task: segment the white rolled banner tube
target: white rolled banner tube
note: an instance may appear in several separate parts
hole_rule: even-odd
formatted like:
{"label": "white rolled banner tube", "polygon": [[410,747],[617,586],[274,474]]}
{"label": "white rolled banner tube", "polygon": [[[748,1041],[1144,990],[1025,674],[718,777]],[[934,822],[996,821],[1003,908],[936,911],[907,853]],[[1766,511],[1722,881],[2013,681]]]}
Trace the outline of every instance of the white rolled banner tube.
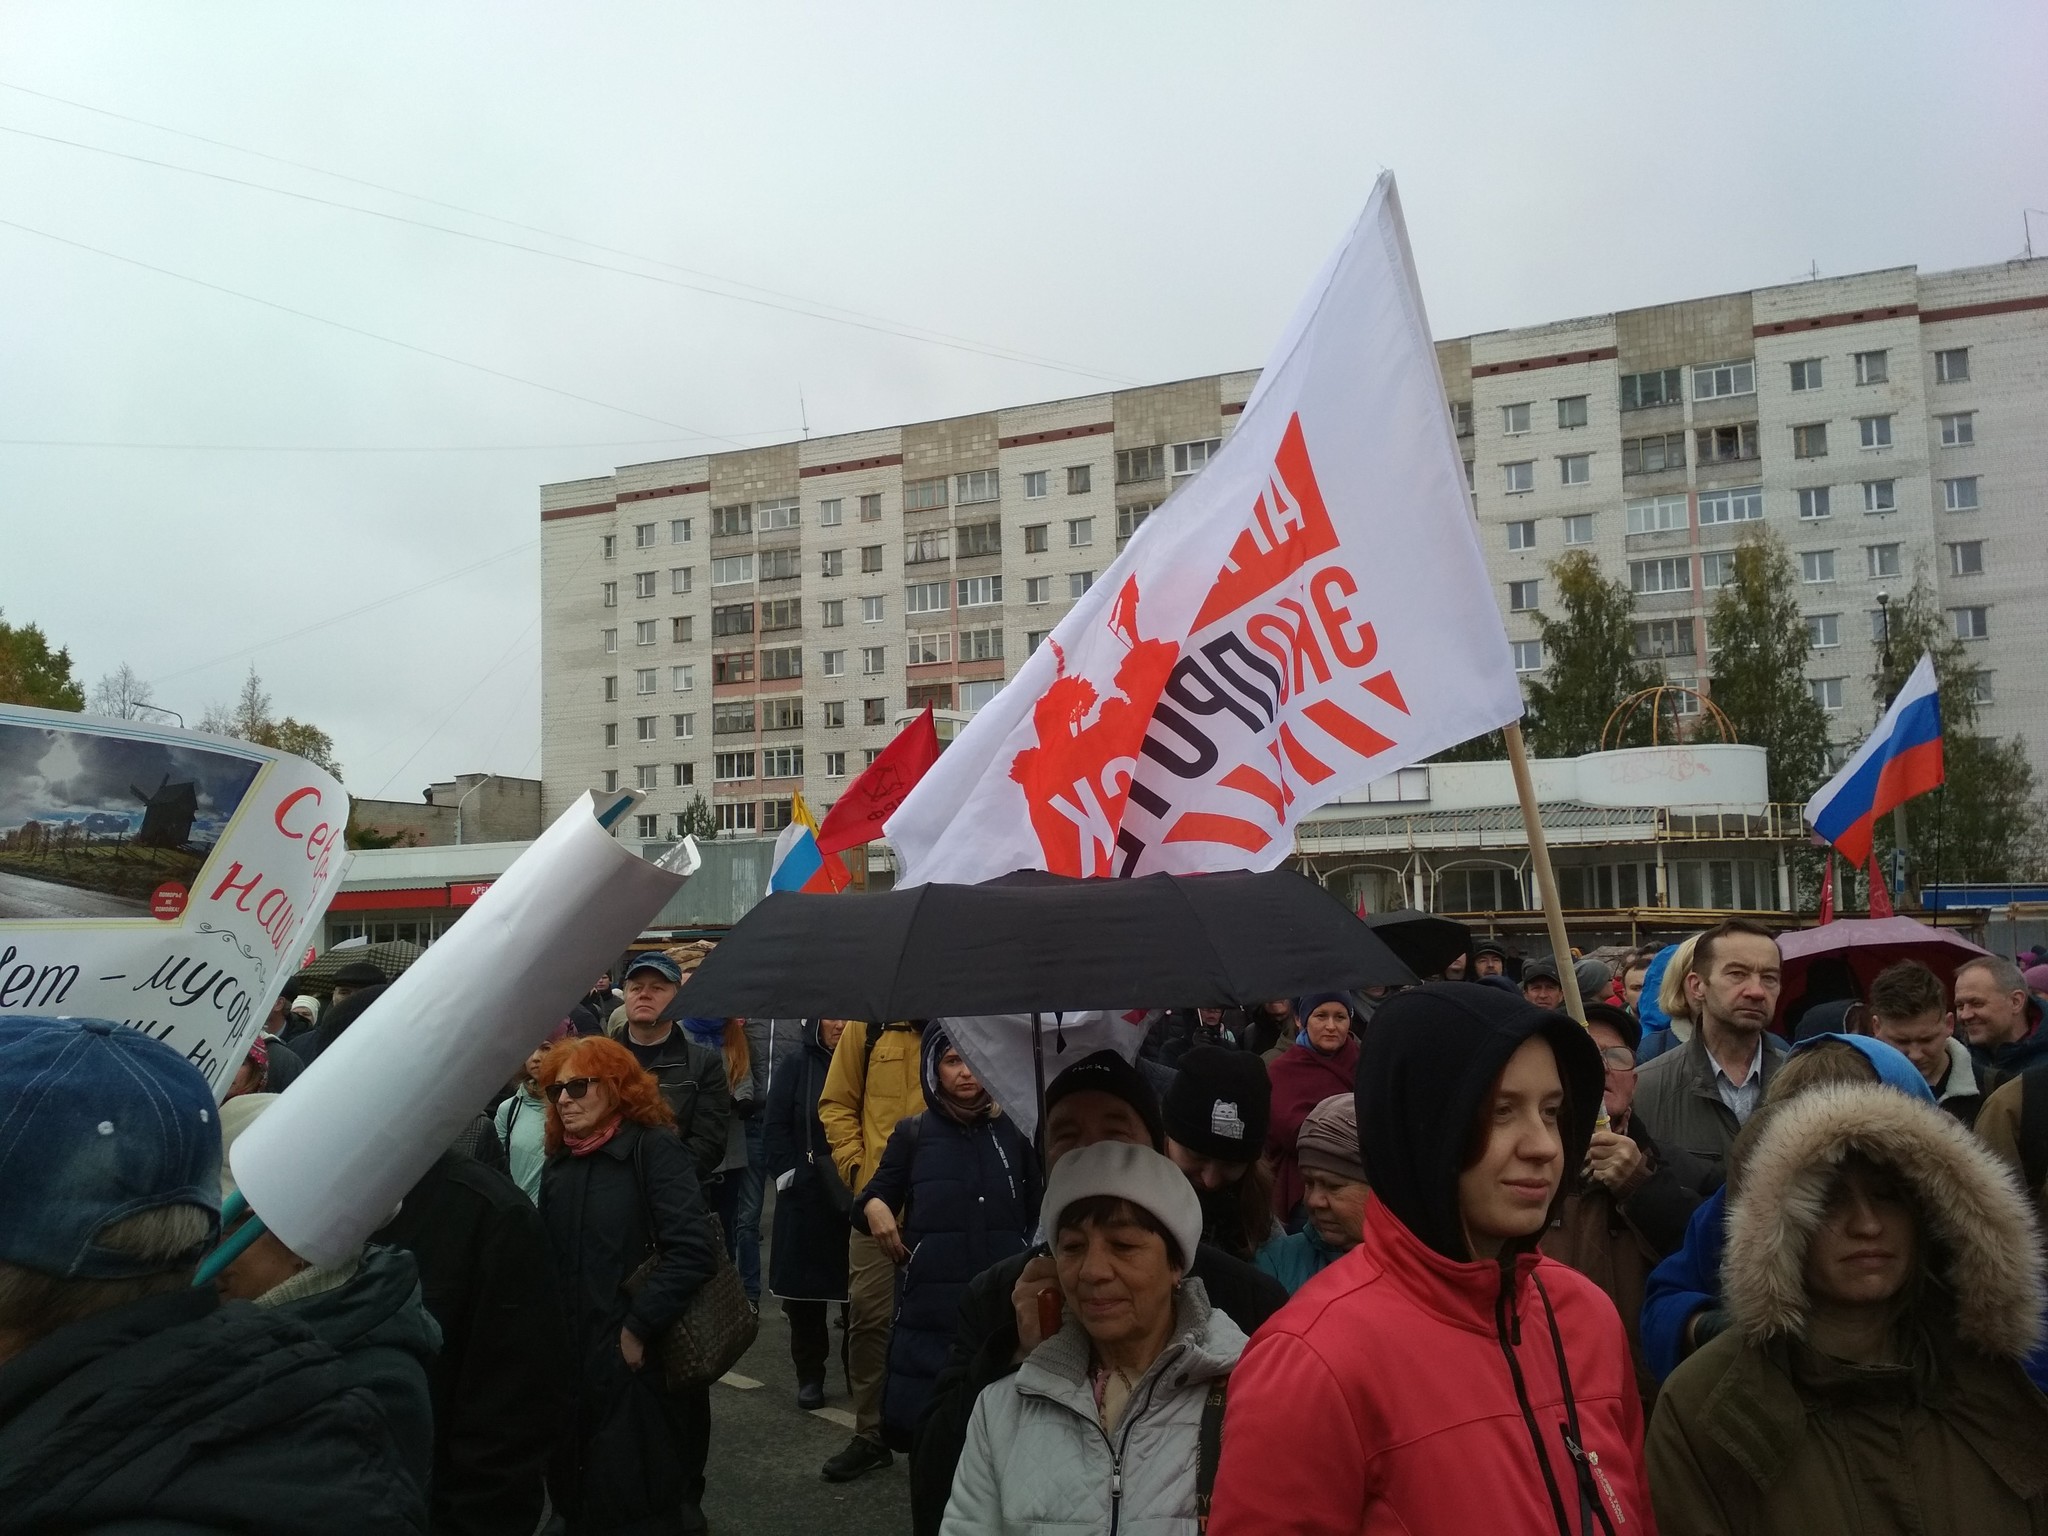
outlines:
{"label": "white rolled banner tube", "polygon": [[249,1205],[284,1246],[315,1265],[337,1265],[354,1255],[426,1171],[677,889],[684,876],[634,855],[600,826],[588,793],[561,815],[452,928],[405,971],[235,1143],[230,1154],[234,1176]]}

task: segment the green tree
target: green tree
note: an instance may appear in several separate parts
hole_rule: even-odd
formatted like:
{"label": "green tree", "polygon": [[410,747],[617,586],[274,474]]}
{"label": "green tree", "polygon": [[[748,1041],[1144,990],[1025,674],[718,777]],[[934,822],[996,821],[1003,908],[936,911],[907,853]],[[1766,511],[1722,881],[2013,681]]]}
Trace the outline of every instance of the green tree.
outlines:
{"label": "green tree", "polygon": [[401,832],[385,833],[361,822],[357,809],[359,802],[351,796],[350,814],[345,829],[345,843],[350,850],[379,849],[412,845],[413,839],[411,835]]}
{"label": "green tree", "polygon": [[37,624],[9,625],[0,612],[0,702],[57,710],[82,711],[86,702],[83,690],[72,674],[72,662],[67,648],[51,649],[47,638]]}
{"label": "green tree", "polygon": [[318,765],[339,779],[343,776],[330,735],[311,724],[291,717],[275,718],[272,713],[272,701],[253,665],[233,704],[217,703],[208,707],[199,728],[209,733],[230,736],[296,755]]}
{"label": "green tree", "polygon": [[[1537,616],[1546,669],[1529,683],[1527,729],[1534,752],[1543,757],[1570,757],[1600,749],[1602,730],[1615,708],[1631,693],[1651,685],[1655,675],[1635,657],[1633,631],[1634,599],[1625,583],[1604,579],[1596,559],[1586,551],[1574,551],[1547,566],[1554,600]],[[1650,738],[1648,712],[1638,710],[1629,722],[1625,745],[1641,744]]]}
{"label": "green tree", "polygon": [[1437,754],[1428,761],[1442,763],[1473,763],[1505,760],[1507,755],[1502,731],[1494,730],[1475,737]]}
{"label": "green tree", "polygon": [[680,814],[678,840],[685,835],[697,837],[701,842],[715,839],[718,834],[716,815],[700,790]]}
{"label": "green tree", "polygon": [[1712,698],[1734,725],[1737,740],[1767,749],[1771,799],[1782,802],[1803,802],[1825,777],[1828,737],[1826,714],[1815,700],[1804,674],[1811,641],[1799,606],[1797,573],[1785,544],[1767,532],[1744,540],[1735,552],[1734,578],[1716,597],[1708,620],[1713,655]]}

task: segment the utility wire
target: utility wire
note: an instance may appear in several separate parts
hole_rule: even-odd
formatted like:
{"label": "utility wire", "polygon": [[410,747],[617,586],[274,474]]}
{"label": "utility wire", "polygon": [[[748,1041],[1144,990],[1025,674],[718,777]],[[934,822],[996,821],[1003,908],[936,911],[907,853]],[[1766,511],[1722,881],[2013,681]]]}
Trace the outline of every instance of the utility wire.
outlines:
{"label": "utility wire", "polygon": [[407,351],[582,403],[681,430],[692,435],[738,447],[745,446],[732,439],[684,424],[519,376],[500,369],[421,346],[325,316],[274,301],[1,217],[0,227],[5,227],[118,262]]}
{"label": "utility wire", "polygon": [[757,298],[690,283],[336,200],[2,124],[1,131],[54,144],[409,225],[453,236],[792,314],[1101,381],[1133,383],[1125,376],[868,314],[517,221],[396,188],[38,92],[0,80],[0,87],[237,152],[518,229],[769,297]]}
{"label": "utility wire", "polygon": [[[0,446],[195,452],[346,454],[469,453],[502,453],[655,446],[682,447],[700,438],[672,438],[562,443],[375,445],[186,443],[154,441],[0,438]],[[741,437],[786,438],[793,435],[788,428],[739,433]]]}

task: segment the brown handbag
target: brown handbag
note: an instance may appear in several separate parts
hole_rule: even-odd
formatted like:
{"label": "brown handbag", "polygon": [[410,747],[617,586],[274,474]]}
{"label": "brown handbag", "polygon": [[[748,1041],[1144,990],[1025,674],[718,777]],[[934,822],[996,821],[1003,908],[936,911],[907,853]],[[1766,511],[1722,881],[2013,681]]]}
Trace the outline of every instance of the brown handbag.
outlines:
{"label": "brown handbag", "polygon": [[[688,1299],[681,1314],[647,1344],[660,1368],[664,1384],[671,1391],[707,1386],[724,1375],[745,1355],[759,1333],[758,1317],[746,1295],[739,1273],[726,1247],[722,1226],[717,1217],[707,1213],[717,1257],[714,1273]],[[630,1297],[639,1294],[661,1256],[638,1141],[632,1157],[649,1240],[649,1255],[626,1279],[621,1289]]]}

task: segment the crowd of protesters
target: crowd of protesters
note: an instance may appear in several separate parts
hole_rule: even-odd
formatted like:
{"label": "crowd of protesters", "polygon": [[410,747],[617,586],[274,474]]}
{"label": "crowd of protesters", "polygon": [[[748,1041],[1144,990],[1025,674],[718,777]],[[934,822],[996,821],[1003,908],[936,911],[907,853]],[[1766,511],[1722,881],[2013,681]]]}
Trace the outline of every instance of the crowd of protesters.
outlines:
{"label": "crowd of protesters", "polygon": [[[1772,931],[1734,918],[1677,943],[1597,957],[1529,953],[1487,939],[1415,986],[1160,1014],[1137,1061],[1100,1050],[1052,1076],[1036,1136],[1021,1132],[938,1022],[696,1019],[686,1009],[699,946],[641,953],[592,989],[357,1254],[315,1265],[266,1232],[204,1287],[194,1267],[220,1240],[228,1147],[382,993],[382,975],[347,972],[334,1000],[283,999],[220,1109],[195,1069],[147,1036],[95,1021],[0,1019],[0,1530],[689,1534],[717,1469],[710,1388],[669,1386],[660,1341],[715,1273],[781,1305],[801,1411],[824,1407],[836,1354],[855,1428],[820,1476],[847,1483],[909,1457],[907,1524],[918,1534],[1075,1532],[2048,1532],[2048,1317],[2042,1232],[2048,1213],[2048,969],[1980,955],[1946,975],[1903,959],[1868,980],[1811,966],[1795,999]],[[759,1233],[768,1189],[774,1210],[765,1275]],[[1568,968],[1585,1024],[1562,1012]]]}

